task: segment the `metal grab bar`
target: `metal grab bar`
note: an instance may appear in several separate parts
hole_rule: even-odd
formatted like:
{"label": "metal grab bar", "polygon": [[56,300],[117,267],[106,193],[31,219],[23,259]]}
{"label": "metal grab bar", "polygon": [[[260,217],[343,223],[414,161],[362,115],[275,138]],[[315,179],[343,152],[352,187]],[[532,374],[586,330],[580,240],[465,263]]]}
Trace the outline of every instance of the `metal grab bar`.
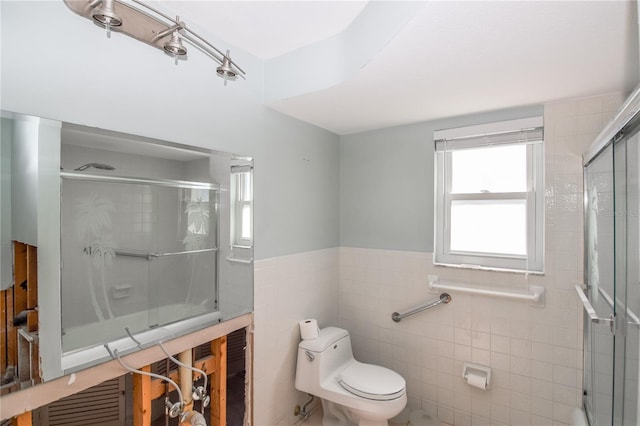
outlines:
{"label": "metal grab bar", "polygon": [[614,314],[610,314],[609,318],[600,318],[592,305],[586,295],[581,285],[575,284],[575,289],[581,301],[585,311],[589,318],[591,322],[598,324],[609,324],[610,332],[613,334],[615,334],[616,323]]}
{"label": "metal grab bar", "polygon": [[581,285],[575,284],[575,289],[581,301],[585,311],[589,318],[593,323],[604,324],[608,323],[613,330],[613,314],[611,314],[609,318],[600,318],[591,303],[588,299]]}
{"label": "metal grab bar", "polygon": [[412,309],[403,313],[393,312],[391,317],[394,322],[399,322],[403,319],[423,311],[439,305],[444,303],[445,304],[450,303],[452,300],[451,296],[447,293],[442,293],[438,299]]}
{"label": "metal grab bar", "polygon": [[[206,249],[190,250],[177,252],[159,253],[140,253],[126,252],[115,250],[114,253],[117,256],[140,258],[148,260],[161,257],[168,256],[182,255],[202,253],[211,252],[215,252],[219,249],[215,248],[208,248]],[[91,247],[87,247],[89,248],[84,248],[84,253],[91,255],[92,253]]]}
{"label": "metal grab bar", "polygon": [[254,259],[253,258],[245,259],[237,258],[229,256],[225,258],[227,259],[226,260],[233,263],[249,264],[253,263]]}

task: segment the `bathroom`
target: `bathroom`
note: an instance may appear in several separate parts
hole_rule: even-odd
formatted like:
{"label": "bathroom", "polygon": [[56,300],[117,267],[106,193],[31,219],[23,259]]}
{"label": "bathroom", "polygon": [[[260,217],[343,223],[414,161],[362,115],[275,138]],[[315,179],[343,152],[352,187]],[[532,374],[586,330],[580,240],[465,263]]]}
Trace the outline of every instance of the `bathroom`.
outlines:
{"label": "bathroom", "polygon": [[[573,409],[582,406],[583,366],[583,309],[574,287],[583,280],[582,156],[608,121],[613,117],[638,81],[637,16],[635,2],[617,2],[625,13],[585,12],[585,27],[596,28],[597,15],[627,17],[625,35],[635,52],[607,59],[625,61],[617,72],[624,75],[619,85],[604,83],[567,93],[554,81],[538,78],[539,91],[546,93],[536,102],[498,103],[487,90],[473,93],[487,98],[486,107],[442,112],[427,121],[416,115],[401,124],[388,121],[383,111],[377,128],[332,131],[294,118],[262,104],[270,96],[261,60],[237,48],[231,51],[248,75],[225,85],[214,74],[211,62],[196,54],[174,67],[172,60],[143,44],[116,33],[109,38],[100,29],[70,12],[63,2],[2,2],[2,92],[0,109],[254,157],[255,229],[253,335],[253,425],[295,424],[294,406],[306,403],[307,395],[294,389],[296,350],[300,337],[297,323],[304,318],[316,318],[321,326],[337,325],[349,330],[356,359],[390,368],[407,379],[408,406],[430,413],[449,425],[530,425],[572,424]],[[544,118],[545,242],[545,275],[530,275],[433,266],[434,216],[434,131],[524,118],[535,116]],[[545,307],[530,306],[524,302],[452,293],[453,302],[395,323],[389,315],[438,296],[427,288],[429,275],[473,285],[544,286]],[[467,386],[461,376],[464,360],[492,367],[492,388],[484,392]],[[445,5],[435,5],[434,12],[447,12]],[[43,37],[53,18],[58,24]],[[592,41],[605,37],[595,29]],[[582,72],[573,68],[576,79]],[[195,18],[185,12],[184,20]]]}

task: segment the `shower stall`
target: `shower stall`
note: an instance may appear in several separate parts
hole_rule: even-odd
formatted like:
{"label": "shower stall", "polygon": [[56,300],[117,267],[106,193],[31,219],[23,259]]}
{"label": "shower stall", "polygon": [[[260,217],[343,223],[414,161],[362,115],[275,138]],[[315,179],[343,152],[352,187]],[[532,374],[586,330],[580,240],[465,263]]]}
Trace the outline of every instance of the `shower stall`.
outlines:
{"label": "shower stall", "polygon": [[218,185],[213,183],[100,175],[74,171],[62,173],[61,225],[64,232],[62,238],[62,304],[62,345],[65,352],[123,337],[163,325],[217,311]]}
{"label": "shower stall", "polygon": [[584,158],[585,230],[584,238],[585,254],[585,286],[575,286],[585,308],[584,323],[584,378],[583,406],[590,425],[635,425],[640,423],[638,394],[640,351],[640,185],[639,179],[640,157],[639,143],[640,135],[640,95],[637,89],[613,120],[607,125]]}

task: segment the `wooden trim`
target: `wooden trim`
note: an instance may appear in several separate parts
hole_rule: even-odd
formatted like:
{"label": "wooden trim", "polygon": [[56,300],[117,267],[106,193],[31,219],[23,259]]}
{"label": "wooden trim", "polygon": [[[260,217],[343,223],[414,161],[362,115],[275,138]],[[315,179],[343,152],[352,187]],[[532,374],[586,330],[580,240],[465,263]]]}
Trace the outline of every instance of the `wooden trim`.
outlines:
{"label": "wooden trim", "polygon": [[11,425],[14,426],[32,426],[32,413],[33,412],[29,411],[24,413],[13,418],[12,417]]}
{"label": "wooden trim", "polygon": [[216,360],[215,366],[215,370],[212,375],[211,386],[211,417],[210,422],[211,426],[226,426],[226,401],[227,397],[226,390],[227,368],[227,337],[223,336],[212,342],[212,353]]}
{"label": "wooden trim", "polygon": [[[38,286],[37,263],[37,247],[29,245],[27,247],[27,309],[35,309],[38,305]],[[36,330],[28,330],[32,332]]]}
{"label": "wooden trim", "polygon": [[6,337],[7,339],[7,366],[17,366],[17,331],[14,325],[13,320],[15,315],[14,304],[14,287],[6,290],[6,305],[7,327]]}
{"label": "wooden trim", "polygon": [[27,331],[31,333],[31,332],[35,332],[38,331],[38,311],[34,310],[31,310],[27,312]]}
{"label": "wooden trim", "polygon": [[27,274],[28,276],[27,267],[27,245],[19,242],[14,242],[14,316],[27,309],[27,291],[28,285]]}
{"label": "wooden trim", "polygon": [[7,292],[5,291],[0,291],[0,358],[0,376],[3,376],[5,373],[7,365],[7,330],[8,326],[7,321],[7,302],[6,304]]}
{"label": "wooden trim", "polygon": [[[138,374],[133,374],[133,422],[134,426],[150,426],[151,422],[151,377],[146,375]],[[152,368],[148,365],[141,368],[140,371],[150,372]]]}

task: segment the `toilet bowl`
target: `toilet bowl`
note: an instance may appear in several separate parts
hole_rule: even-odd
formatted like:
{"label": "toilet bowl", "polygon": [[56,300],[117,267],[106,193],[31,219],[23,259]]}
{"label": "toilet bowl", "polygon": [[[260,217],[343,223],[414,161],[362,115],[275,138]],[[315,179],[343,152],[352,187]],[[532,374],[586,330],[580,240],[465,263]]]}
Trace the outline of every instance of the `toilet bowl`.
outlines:
{"label": "toilet bowl", "polygon": [[388,420],[401,412],[407,401],[405,379],[395,372],[384,367],[358,362],[353,356],[349,333],[345,330],[335,327],[328,327],[320,330],[318,338],[300,341],[298,349],[295,385],[296,389],[318,397],[322,400],[323,410],[323,426],[388,426]]}

